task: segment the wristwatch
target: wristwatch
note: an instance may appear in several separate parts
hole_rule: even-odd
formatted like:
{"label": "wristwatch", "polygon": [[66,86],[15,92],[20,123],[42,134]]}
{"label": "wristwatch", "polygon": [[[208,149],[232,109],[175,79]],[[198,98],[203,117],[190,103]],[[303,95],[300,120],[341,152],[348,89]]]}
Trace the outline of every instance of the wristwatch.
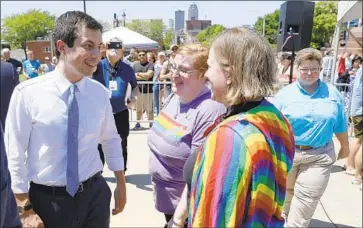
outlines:
{"label": "wristwatch", "polygon": [[23,213],[32,209],[33,209],[33,208],[32,204],[27,204],[29,205],[22,206],[18,206],[18,208],[19,214],[23,214]]}

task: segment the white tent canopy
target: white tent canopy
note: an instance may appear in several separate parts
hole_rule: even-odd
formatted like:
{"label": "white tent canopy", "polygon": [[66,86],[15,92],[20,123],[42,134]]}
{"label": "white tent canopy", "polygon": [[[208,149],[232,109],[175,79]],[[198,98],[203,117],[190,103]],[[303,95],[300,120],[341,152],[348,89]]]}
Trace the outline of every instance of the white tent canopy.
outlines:
{"label": "white tent canopy", "polygon": [[338,6],[337,23],[335,31],[335,36],[333,41],[335,57],[334,59],[333,66],[332,71],[333,69],[333,77],[331,77],[331,83],[333,84],[335,80],[336,72],[336,65],[339,47],[340,31],[340,27],[342,23],[356,19],[361,18],[362,16],[362,2],[361,0],[359,1],[339,1]]}
{"label": "white tent canopy", "polygon": [[360,18],[362,17],[362,1],[339,1],[338,6],[337,22],[345,22]]}
{"label": "white tent canopy", "polygon": [[111,30],[104,32],[102,35],[103,42],[108,42],[111,38],[115,38],[116,37],[122,40],[124,49],[128,50],[134,47],[140,50],[140,49],[149,50],[153,50],[158,49],[158,42],[157,42],[146,37],[140,34],[125,27],[118,27]]}

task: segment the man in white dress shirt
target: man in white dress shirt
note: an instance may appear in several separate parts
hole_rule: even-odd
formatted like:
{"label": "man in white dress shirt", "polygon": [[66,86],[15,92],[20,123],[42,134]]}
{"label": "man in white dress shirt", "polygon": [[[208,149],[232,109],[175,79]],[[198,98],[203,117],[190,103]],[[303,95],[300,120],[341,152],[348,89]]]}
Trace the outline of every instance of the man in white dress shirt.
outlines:
{"label": "man in white dress shirt", "polygon": [[87,77],[94,72],[101,57],[100,48],[102,41],[102,25],[89,15],[78,11],[71,11],[60,16],[56,21],[54,32],[54,37],[59,61],[55,70],[43,76],[24,82],[16,87],[11,99],[6,123],[5,140],[13,189],[19,206],[30,216],[40,217],[46,227],[72,228],[77,227],[109,227],[111,191],[101,174],[103,167],[97,148],[98,143],[102,144],[106,162],[108,166],[115,174],[117,186],[114,193],[115,206],[111,214],[116,215],[122,211],[126,202],[126,192],[123,160],[120,137],[117,132],[107,90],[99,83]]}

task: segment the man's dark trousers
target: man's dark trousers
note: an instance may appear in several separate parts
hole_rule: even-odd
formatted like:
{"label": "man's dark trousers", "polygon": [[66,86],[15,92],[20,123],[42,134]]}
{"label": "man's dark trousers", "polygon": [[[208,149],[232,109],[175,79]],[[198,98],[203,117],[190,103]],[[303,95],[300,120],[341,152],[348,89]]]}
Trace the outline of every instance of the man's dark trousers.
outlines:
{"label": "man's dark trousers", "polygon": [[91,227],[98,228],[109,227],[110,219],[110,209],[111,191],[104,178],[100,175],[90,178],[90,180],[83,186],[83,191],[79,190],[74,197],[70,196],[66,191],[64,186],[62,189],[31,183],[29,191],[29,199],[33,206],[33,210],[40,216],[46,228],[66,228]]}
{"label": "man's dark trousers", "polygon": [[[124,161],[124,171],[128,170],[127,169],[127,137],[128,139],[130,129],[129,124],[129,110],[127,109],[125,110],[114,114],[114,117],[117,130],[119,135],[120,135],[122,142],[121,142]],[[104,154],[102,148],[103,147],[99,144],[98,148],[103,165],[105,163]]]}

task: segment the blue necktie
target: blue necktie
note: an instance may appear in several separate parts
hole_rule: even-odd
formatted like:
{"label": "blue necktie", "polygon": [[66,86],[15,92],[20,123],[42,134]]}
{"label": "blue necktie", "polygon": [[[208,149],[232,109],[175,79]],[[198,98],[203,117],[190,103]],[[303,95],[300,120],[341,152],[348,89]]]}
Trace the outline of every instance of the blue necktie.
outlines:
{"label": "blue necktie", "polygon": [[77,100],[75,96],[75,92],[77,91],[77,86],[73,84],[70,87],[70,94],[68,100],[68,116],[67,149],[67,169],[66,178],[67,180],[66,185],[66,189],[69,194],[73,197],[77,193],[79,186],[78,163],[78,138],[79,118],[79,114]]}

